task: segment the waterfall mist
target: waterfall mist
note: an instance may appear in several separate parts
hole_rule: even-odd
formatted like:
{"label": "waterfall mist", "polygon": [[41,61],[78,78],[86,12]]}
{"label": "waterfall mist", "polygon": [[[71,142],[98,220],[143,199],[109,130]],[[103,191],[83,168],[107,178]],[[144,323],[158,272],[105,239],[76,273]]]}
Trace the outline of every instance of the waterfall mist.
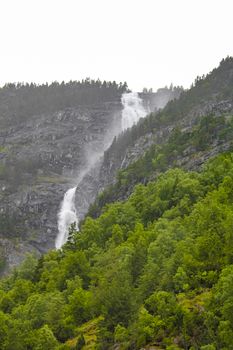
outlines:
{"label": "waterfall mist", "polygon": [[122,96],[121,101],[124,108],[123,107],[122,116],[122,131],[126,130],[126,129],[131,127],[139,121],[139,119],[145,117],[147,113],[143,105],[142,100],[139,96],[137,92],[132,92],[130,93],[124,93]]}
{"label": "waterfall mist", "polygon": [[[123,108],[122,113],[121,124],[121,128],[109,130],[109,132],[105,135],[103,135],[103,145],[102,149],[97,149],[95,144],[89,146],[86,150],[86,155],[87,163],[83,170],[79,174],[76,181],[77,186],[69,189],[65,194],[62,202],[60,208],[58,215],[58,234],[56,239],[55,244],[56,249],[60,249],[67,241],[69,232],[69,228],[72,223],[76,223],[76,229],[78,230],[79,215],[76,211],[75,204],[75,196],[77,187],[79,184],[82,185],[82,181],[86,175],[90,173],[93,168],[98,167],[99,162],[100,163],[105,150],[111,145],[113,138],[126,129],[131,127],[139,121],[139,119],[146,116],[147,112],[143,106],[142,101],[137,92],[133,92],[129,93],[123,93],[121,100]],[[81,189],[79,185],[79,190]]]}

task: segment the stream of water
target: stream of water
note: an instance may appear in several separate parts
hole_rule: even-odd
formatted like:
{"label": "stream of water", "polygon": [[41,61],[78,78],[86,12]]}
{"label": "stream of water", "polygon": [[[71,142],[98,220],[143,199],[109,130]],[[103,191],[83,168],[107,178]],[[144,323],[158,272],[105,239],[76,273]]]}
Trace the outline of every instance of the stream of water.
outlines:
{"label": "stream of water", "polygon": [[[69,188],[65,194],[58,213],[58,234],[56,238],[55,245],[56,249],[60,249],[67,241],[69,233],[69,228],[71,224],[75,223],[77,230],[78,228],[78,214],[75,207],[75,196],[77,185],[76,187]],[[131,127],[139,121],[139,119],[146,116],[147,112],[143,106],[142,101],[137,92],[132,92],[123,94],[121,100],[123,107],[122,114],[121,127],[123,131]]]}

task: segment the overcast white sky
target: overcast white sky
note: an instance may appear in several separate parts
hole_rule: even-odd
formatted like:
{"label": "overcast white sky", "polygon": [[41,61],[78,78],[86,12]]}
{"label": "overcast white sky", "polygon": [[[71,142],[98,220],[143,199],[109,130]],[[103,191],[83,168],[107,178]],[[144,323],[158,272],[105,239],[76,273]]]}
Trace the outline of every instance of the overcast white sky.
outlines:
{"label": "overcast white sky", "polygon": [[171,84],[189,86],[196,76],[208,72],[218,65],[219,61],[228,55],[233,55],[233,0],[228,0],[0,0],[0,83],[23,81],[34,82],[78,80],[87,77],[128,82],[129,87],[139,92],[144,86],[151,87],[155,90],[159,87]]}

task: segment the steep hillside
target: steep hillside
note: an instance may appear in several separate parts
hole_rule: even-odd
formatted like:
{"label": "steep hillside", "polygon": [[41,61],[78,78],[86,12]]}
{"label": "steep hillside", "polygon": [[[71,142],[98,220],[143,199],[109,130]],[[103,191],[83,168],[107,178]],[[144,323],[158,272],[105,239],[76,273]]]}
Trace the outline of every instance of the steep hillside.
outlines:
{"label": "steep hillside", "polygon": [[[233,118],[232,85],[233,59],[223,60],[218,68],[202,79],[197,79],[195,86],[183,93],[179,99],[169,103],[163,110],[153,113],[115,140],[101,162],[83,178],[79,185],[77,200],[94,185],[92,195],[102,187],[113,182],[97,199],[90,209],[78,232],[71,226],[67,243],[61,250],[51,251],[38,260],[31,256],[16,270],[0,282],[0,348],[4,350],[43,350],[96,349],[129,350],[133,349],[202,350],[233,349],[232,341],[233,331],[232,307],[233,251],[232,247],[233,203]],[[117,167],[122,169],[113,181]]]}
{"label": "steep hillside", "polygon": [[[115,145],[120,154],[120,157],[124,155],[128,150],[129,145],[125,142],[121,143],[121,137],[116,141],[119,134],[114,138],[113,142],[101,158],[95,165],[83,178],[76,190],[76,198],[75,203],[79,219],[83,219],[87,212],[89,207],[93,202],[98,194],[111,183],[115,181],[116,173],[122,166],[119,161],[119,157],[114,150]],[[172,100],[178,99],[182,92],[184,91],[182,87],[177,87],[172,85],[169,87],[160,88],[155,92],[142,91],[144,92],[137,94],[137,98],[139,105],[140,114],[144,117],[152,111],[155,112],[166,106],[167,103]],[[123,98],[123,105],[122,115],[128,115],[127,119],[135,118],[138,120],[135,102],[134,100],[127,100],[127,104],[124,103],[125,99]],[[141,144],[136,144],[137,150],[135,151],[138,157],[148,148],[148,144],[143,137]],[[131,138],[131,132],[137,125],[137,123],[133,124],[131,120],[129,126],[135,125],[124,134],[126,137],[127,143]],[[108,163],[106,155],[111,154],[111,156]],[[128,163],[126,162],[125,166],[134,160],[130,159]],[[122,125],[124,131],[124,122]]]}
{"label": "steep hillside", "polygon": [[128,91],[127,82],[118,84],[115,82],[109,82],[97,80],[91,80],[88,78],[81,81],[71,81],[68,83],[61,82],[63,83],[54,82],[50,84],[37,85],[32,83],[30,84],[11,84],[13,83],[7,84],[2,88],[0,90],[0,118],[1,126],[8,126],[23,123],[34,115],[40,115],[44,113],[51,113],[66,109],[67,108],[74,108],[82,106],[88,106],[99,105],[120,99],[123,92]]}
{"label": "steep hillside", "polygon": [[160,142],[166,141],[169,134],[173,128],[178,126],[183,129],[194,125],[198,117],[212,114],[219,115],[232,112],[233,98],[233,93],[232,89],[233,81],[233,58],[229,57],[221,61],[220,66],[205,76],[197,78],[194,85],[188,90],[183,92],[178,99],[173,100],[167,104],[165,108],[156,113],[152,113],[146,118],[136,125],[130,130],[119,136],[105,154],[105,160],[103,166],[103,175],[105,172],[104,168],[106,168],[106,175],[112,179],[115,177],[116,169],[123,168],[143,154],[150,144]]}
{"label": "steep hillside", "polygon": [[[26,252],[35,251],[38,255],[54,247],[57,230],[57,213],[64,194],[69,187],[76,185],[85,173],[91,176],[88,170],[95,163],[94,173],[98,172],[101,163],[96,163],[97,159],[111,142],[114,136],[121,132],[122,93],[128,92],[127,83],[103,82],[87,79],[81,82],[57,83],[40,85],[28,84],[9,84],[0,89],[0,252],[2,271],[19,263],[24,257]],[[181,88],[164,88],[155,93],[142,94],[143,103],[148,111],[156,109],[180,93]],[[82,201],[79,212],[85,214],[90,203]]]}
{"label": "steep hillside", "polygon": [[[147,182],[152,174],[159,173],[174,163],[186,165],[190,169],[195,169],[202,164],[204,160],[230,147],[231,133],[231,126],[229,130],[229,118],[233,113],[233,58],[229,57],[220,63],[219,67],[201,78],[197,78],[191,89],[182,93],[180,98],[169,102],[165,108],[149,115],[132,128],[123,133],[115,139],[109,149],[105,152],[104,159],[100,171],[100,180],[97,187],[93,186],[92,193],[100,193],[107,187],[117,182],[116,186],[109,189],[97,199],[89,213],[93,215],[98,206],[100,208],[105,204],[118,199],[126,198],[131,192],[137,182]],[[165,157],[165,164],[161,165],[164,160],[154,161],[157,156]],[[130,172],[130,184],[124,179]],[[225,140],[224,132],[230,133]],[[116,175],[121,170],[119,176]],[[113,195],[109,194],[112,190]]]}
{"label": "steep hillside", "polygon": [[[99,215],[104,204],[115,200],[127,198],[132,191],[135,184],[139,182],[146,182],[176,162],[193,170],[210,156],[230,147],[230,128],[227,132],[230,121],[226,118],[233,112],[232,93],[232,58],[227,58],[221,62],[220,66],[205,77],[198,78],[190,90],[182,92],[181,88],[172,87],[160,89],[155,93],[145,92],[141,94],[145,108],[155,110],[131,129],[125,132],[115,139],[100,161],[85,176],[85,171],[105,148],[113,136],[119,134],[121,127],[121,94],[126,90],[128,85],[88,80],[66,84],[36,85],[9,84],[0,90],[0,218],[0,235],[2,263],[3,268],[14,265],[22,260],[26,252],[33,251],[40,253],[47,251],[53,247],[57,231],[57,212],[65,191],[84,176],[76,192],[76,206],[80,219],[84,218],[89,206],[100,192],[116,182],[115,187],[108,188],[94,204],[88,213],[94,216]],[[196,129],[204,127],[198,125],[198,117],[212,115],[225,117],[223,125],[217,126],[216,137],[210,138],[207,149],[198,150],[196,144],[200,141],[186,142]],[[183,135],[183,148],[175,151],[172,141],[174,129],[180,130]],[[160,153],[166,158],[165,165],[161,166],[162,160],[155,162]],[[222,127],[228,135],[226,142],[217,133],[223,133]],[[169,102],[164,109],[158,110],[164,103],[179,96],[181,92],[180,98]],[[207,118],[207,124],[217,123]],[[117,177],[118,171],[128,168]]]}
{"label": "steep hillside", "polygon": [[171,350],[188,349],[214,350],[219,349],[232,349],[233,322],[232,317],[232,297],[233,257],[232,245],[233,191],[233,153],[219,156],[206,165],[201,173],[189,172],[178,169],[171,169],[146,186],[141,184],[135,188],[130,198],[125,202],[117,202],[108,206],[98,219],[87,218],[80,232],[71,231],[69,242],[62,250],[50,252],[37,261],[31,257],[12,275],[0,282],[0,317],[1,329],[0,346],[2,350],[21,349],[41,349],[58,350],[81,349],[167,349]]}
{"label": "steep hillside", "polygon": [[119,133],[121,126],[121,94],[127,87],[110,83],[91,82],[88,80],[81,83],[77,82],[72,82],[68,84],[56,84],[40,86],[28,85],[8,85],[0,90],[0,235],[1,255],[7,266],[15,265],[24,258],[25,252],[34,251],[41,253],[53,248],[57,231],[57,213],[65,191],[81,175],[95,156],[105,148],[115,134]]}

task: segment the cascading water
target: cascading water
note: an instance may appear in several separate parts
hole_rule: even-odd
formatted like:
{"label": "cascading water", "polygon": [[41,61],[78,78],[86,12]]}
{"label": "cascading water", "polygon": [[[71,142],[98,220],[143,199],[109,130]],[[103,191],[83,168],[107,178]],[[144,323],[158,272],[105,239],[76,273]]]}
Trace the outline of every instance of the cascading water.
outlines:
{"label": "cascading water", "polygon": [[69,189],[65,194],[63,200],[61,204],[61,208],[58,214],[58,233],[55,244],[56,249],[60,249],[66,242],[68,238],[70,224],[74,223],[76,224],[76,228],[78,228],[78,219],[75,207],[75,197],[76,187],[73,188]]}
{"label": "cascading water", "polygon": [[[75,194],[77,187],[73,187],[66,192],[63,199],[58,216],[58,233],[55,244],[56,249],[60,249],[67,241],[69,232],[69,228],[72,223],[76,223],[76,229],[78,229],[78,215],[76,211],[75,204]],[[122,131],[126,130],[126,129],[131,127],[139,121],[139,119],[146,116],[147,112],[143,106],[142,101],[138,94],[134,92],[123,94],[121,100],[123,106],[122,115],[121,127]],[[91,169],[97,163],[92,163],[83,173],[78,182],[79,184],[82,179]],[[110,146],[109,141],[108,141],[103,150],[102,155],[106,149]],[[96,162],[99,161],[101,155],[99,155],[99,158],[96,158]],[[112,141],[114,136],[117,136],[113,134]]]}
{"label": "cascading water", "polygon": [[124,93],[122,96],[121,101],[123,105],[122,118],[122,129],[123,131],[131,127],[139,121],[139,119],[144,117],[147,113],[143,105],[142,100],[139,96],[137,92],[132,92],[130,93]]}

